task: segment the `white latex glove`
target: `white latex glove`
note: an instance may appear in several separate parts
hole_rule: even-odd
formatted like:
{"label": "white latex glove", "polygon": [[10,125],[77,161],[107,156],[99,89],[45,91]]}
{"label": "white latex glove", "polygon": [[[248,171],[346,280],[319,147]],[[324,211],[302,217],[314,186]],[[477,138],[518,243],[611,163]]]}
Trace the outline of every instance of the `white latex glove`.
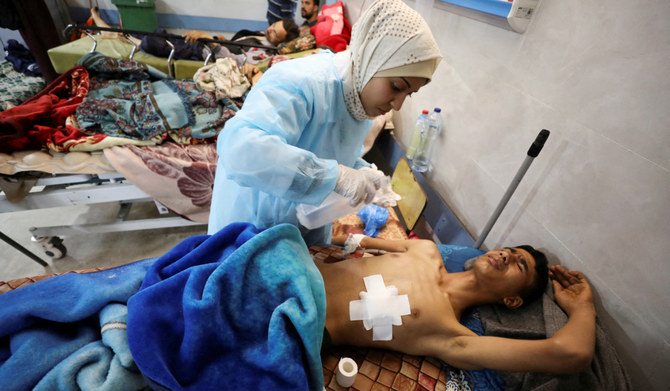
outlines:
{"label": "white latex glove", "polygon": [[334,191],[343,196],[350,199],[350,205],[355,206],[361,203],[368,204],[372,201],[378,189],[380,188],[383,178],[385,178],[384,174],[375,167],[365,167],[358,169],[354,169],[343,165],[339,165],[339,174]]}

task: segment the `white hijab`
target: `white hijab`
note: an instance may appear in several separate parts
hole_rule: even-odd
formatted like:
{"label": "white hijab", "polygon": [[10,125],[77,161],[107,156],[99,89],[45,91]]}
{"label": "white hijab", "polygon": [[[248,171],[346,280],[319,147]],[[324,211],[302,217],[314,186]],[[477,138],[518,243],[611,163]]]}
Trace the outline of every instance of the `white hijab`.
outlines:
{"label": "white hijab", "polygon": [[390,72],[398,76],[418,76],[430,78],[442,56],[425,20],[415,11],[400,0],[377,0],[360,17],[353,27],[351,39],[348,50],[338,53],[335,58],[335,64],[343,81],[346,106],[353,117],[359,120],[369,119],[360,100],[360,93],[371,78],[379,72],[422,62],[430,62],[427,75],[424,66],[421,74],[414,74],[410,66],[406,73]]}

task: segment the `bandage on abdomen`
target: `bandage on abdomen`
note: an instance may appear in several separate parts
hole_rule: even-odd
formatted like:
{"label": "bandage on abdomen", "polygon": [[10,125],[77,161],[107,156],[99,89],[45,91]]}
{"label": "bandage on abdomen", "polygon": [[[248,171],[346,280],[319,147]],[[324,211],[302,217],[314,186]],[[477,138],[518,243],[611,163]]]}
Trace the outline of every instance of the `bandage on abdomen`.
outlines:
{"label": "bandage on abdomen", "polygon": [[355,321],[362,320],[366,330],[373,329],[373,341],[390,341],[392,338],[392,326],[402,326],[402,321],[401,316],[408,315],[411,313],[409,301],[407,295],[398,295],[398,289],[393,285],[386,287],[381,274],[364,277],[364,282],[367,291],[360,291],[360,300],[354,300],[349,303],[350,317],[350,321]]}

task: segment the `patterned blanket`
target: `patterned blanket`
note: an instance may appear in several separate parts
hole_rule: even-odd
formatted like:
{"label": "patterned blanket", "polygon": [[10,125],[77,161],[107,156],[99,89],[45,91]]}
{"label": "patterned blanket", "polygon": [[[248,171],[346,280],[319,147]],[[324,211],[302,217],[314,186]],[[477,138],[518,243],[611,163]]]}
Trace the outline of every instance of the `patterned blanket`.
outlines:
{"label": "patterned blanket", "polygon": [[28,76],[15,70],[9,61],[4,60],[0,62],[0,111],[4,111],[22,103],[40,91],[45,87],[44,77]]}
{"label": "patterned blanket", "polygon": [[92,76],[91,89],[86,99],[78,109],[76,115],[76,126],[85,130],[104,134],[110,137],[143,141],[158,144],[169,138],[178,142],[188,144],[209,141],[217,135],[227,120],[233,116],[241,107],[244,97],[232,99],[221,95],[218,101],[213,92],[200,90],[192,80],[172,80],[150,66],[130,60],[122,60],[104,56],[98,53],[92,53],[83,57],[79,63],[88,69]]}
{"label": "patterned blanket", "polygon": [[117,171],[143,191],[175,213],[192,221],[207,223],[210,209],[212,190],[217,161],[216,144],[185,145],[172,142],[167,142],[156,146],[139,147],[131,145],[113,147],[104,149],[104,154],[107,160]]}
{"label": "patterned blanket", "polygon": [[94,151],[117,145],[157,145],[168,139],[185,144],[213,142],[227,120],[239,110],[246,95],[234,98],[219,95],[218,101],[213,91],[201,91],[192,80],[173,80],[150,66],[130,60],[115,59],[98,53],[90,53],[83,57],[76,66],[70,69],[32,98],[15,107],[0,113],[0,152],[10,152],[18,150],[48,148],[56,152],[83,151]]}

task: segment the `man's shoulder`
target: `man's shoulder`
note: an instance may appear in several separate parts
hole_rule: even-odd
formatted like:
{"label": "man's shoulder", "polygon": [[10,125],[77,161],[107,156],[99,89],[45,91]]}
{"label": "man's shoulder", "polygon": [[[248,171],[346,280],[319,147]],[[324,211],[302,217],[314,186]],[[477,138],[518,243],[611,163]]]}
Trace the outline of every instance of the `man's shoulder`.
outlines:
{"label": "man's shoulder", "polygon": [[410,244],[408,251],[417,252],[421,253],[427,257],[442,260],[440,253],[436,245],[432,240],[420,239],[414,239],[407,242]]}

